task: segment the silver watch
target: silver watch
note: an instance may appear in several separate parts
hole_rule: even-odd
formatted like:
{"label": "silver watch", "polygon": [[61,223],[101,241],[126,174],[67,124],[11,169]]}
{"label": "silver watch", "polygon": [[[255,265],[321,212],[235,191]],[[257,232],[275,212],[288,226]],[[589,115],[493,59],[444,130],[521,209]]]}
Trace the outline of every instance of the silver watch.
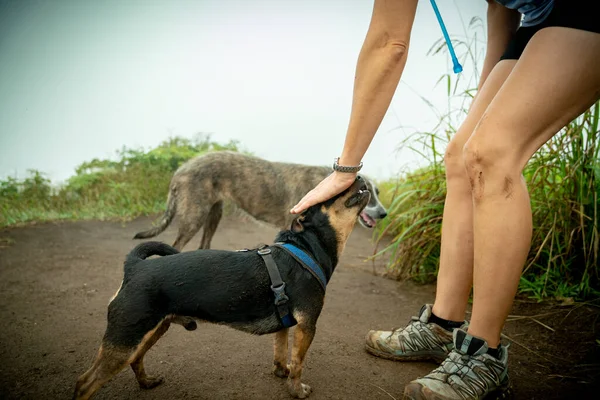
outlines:
{"label": "silver watch", "polygon": [[360,162],[358,166],[341,166],[338,164],[339,160],[339,157],[338,157],[334,159],[333,168],[334,171],[345,173],[356,173],[360,171],[364,163]]}

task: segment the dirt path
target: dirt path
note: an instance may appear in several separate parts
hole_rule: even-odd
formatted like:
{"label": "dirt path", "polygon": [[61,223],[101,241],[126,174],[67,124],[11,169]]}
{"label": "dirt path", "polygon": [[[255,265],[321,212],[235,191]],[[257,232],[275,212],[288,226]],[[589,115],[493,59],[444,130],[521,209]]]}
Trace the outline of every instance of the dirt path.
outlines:
{"label": "dirt path", "polygon": [[[106,304],[121,283],[123,258],[135,244],[131,239],[134,233],[150,226],[151,218],[141,218],[130,223],[106,222],[86,222],[47,224],[1,231],[0,250],[0,317],[3,322],[0,334],[0,399],[65,399],[70,397],[77,377],[90,366],[105,328]],[[371,264],[363,261],[372,251],[370,232],[357,227],[329,287],[324,310],[318,323],[316,338],[309,352],[303,379],[315,389],[311,399],[400,399],[404,384],[435,367],[427,363],[397,363],[372,357],[363,350],[365,332],[374,328],[390,328],[404,324],[425,303],[433,300],[434,287],[403,284],[374,275]],[[165,384],[147,392],[138,389],[131,370],[124,371],[98,393],[97,399],[289,399],[284,382],[271,374],[272,353],[271,336],[255,337],[225,327],[203,324],[193,333],[174,325],[145,358],[147,371],[165,376]],[[553,331],[528,318],[507,323],[506,334],[539,355],[513,343],[510,350],[510,366],[517,397],[525,399],[596,398],[588,393],[598,393],[598,345],[594,343],[593,328],[599,329],[597,308],[589,306],[564,308],[518,302],[513,314],[530,315],[553,312],[550,316],[535,318]],[[236,249],[272,242],[276,230],[233,217],[224,220],[213,241],[213,248]],[[158,238],[171,244],[174,237],[174,226]],[[192,249],[199,242],[197,237],[186,250]]]}

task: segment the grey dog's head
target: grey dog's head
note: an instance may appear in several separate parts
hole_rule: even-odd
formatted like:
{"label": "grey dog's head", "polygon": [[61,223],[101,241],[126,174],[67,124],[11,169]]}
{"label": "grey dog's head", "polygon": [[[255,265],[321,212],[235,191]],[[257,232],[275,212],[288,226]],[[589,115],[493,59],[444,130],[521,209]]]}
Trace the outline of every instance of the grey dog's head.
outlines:
{"label": "grey dog's head", "polygon": [[378,220],[385,218],[387,211],[381,203],[379,199],[379,190],[371,179],[361,174],[359,174],[364,180],[371,195],[369,202],[359,215],[359,221],[362,226],[370,229],[374,227]]}

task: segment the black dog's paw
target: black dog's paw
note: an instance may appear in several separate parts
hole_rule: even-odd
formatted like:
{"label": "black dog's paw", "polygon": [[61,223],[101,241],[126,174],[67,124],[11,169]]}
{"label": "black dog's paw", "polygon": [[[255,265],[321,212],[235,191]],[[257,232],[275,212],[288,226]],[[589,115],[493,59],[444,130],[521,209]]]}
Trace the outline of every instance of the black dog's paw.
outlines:
{"label": "black dog's paw", "polygon": [[161,377],[146,377],[146,378],[140,381],[138,381],[140,388],[145,389],[151,389],[163,383],[165,378]]}
{"label": "black dog's paw", "polygon": [[299,382],[289,381],[288,380],[288,385],[289,391],[292,397],[297,398],[303,399],[309,397],[312,391],[312,388],[308,385]]}
{"label": "black dog's paw", "polygon": [[284,366],[277,364],[273,366],[273,372],[277,377],[284,378],[288,377],[290,370],[287,366]]}

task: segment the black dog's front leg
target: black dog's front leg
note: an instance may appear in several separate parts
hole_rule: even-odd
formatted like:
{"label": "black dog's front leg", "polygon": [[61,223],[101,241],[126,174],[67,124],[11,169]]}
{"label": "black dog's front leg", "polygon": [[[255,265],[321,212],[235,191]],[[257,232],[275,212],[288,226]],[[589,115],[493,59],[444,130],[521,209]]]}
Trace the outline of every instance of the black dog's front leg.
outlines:
{"label": "black dog's front leg", "polygon": [[294,334],[294,340],[291,361],[289,367],[290,372],[289,374],[287,383],[290,394],[294,397],[303,399],[309,396],[312,390],[311,387],[301,382],[301,378],[304,360],[307,351],[310,346],[316,330],[315,324],[299,323],[295,329]]}
{"label": "black dog's front leg", "polygon": [[277,376],[281,378],[286,378],[289,374],[290,371],[287,365],[288,343],[288,335],[289,329],[285,328],[275,333],[274,340],[274,362],[273,373]]}

